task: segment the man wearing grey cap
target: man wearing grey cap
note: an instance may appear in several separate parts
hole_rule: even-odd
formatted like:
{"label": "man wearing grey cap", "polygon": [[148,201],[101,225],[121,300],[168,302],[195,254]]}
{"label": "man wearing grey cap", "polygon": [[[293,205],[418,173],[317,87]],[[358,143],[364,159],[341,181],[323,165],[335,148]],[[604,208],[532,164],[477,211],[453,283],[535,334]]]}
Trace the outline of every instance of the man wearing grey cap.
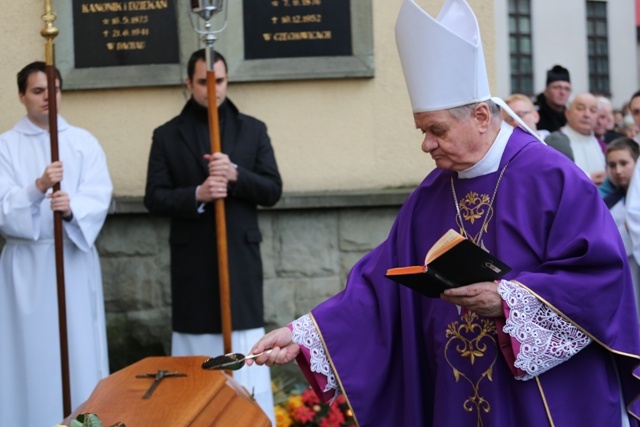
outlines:
{"label": "man wearing grey cap", "polygon": [[536,102],[540,119],[537,128],[547,130],[551,133],[566,125],[567,121],[565,114],[566,107],[571,91],[571,87],[569,71],[565,68],[557,64],[553,68],[547,71],[546,89],[538,95]]}
{"label": "man wearing grey cap", "polygon": [[[463,0],[446,0],[435,20],[412,0],[404,0],[396,25],[396,40],[417,128],[423,133],[422,150],[430,155],[437,166],[412,193],[402,207],[386,240],[354,265],[344,290],[287,326],[268,333],[252,349],[257,364],[284,364],[295,359],[320,399],[329,400],[341,392],[360,426],[480,427],[529,427],[638,426],[640,383],[633,371],[640,362],[640,335],[626,254],[613,220],[592,182],[567,157],[540,142],[509,108],[520,127],[502,123],[500,109],[504,102],[490,95],[478,24],[470,6]],[[417,276],[426,271],[424,254],[452,229],[513,268],[500,281],[484,281],[447,289],[437,297],[428,297],[386,278],[389,268],[419,266]],[[469,271],[470,261],[460,260],[457,268]]]}

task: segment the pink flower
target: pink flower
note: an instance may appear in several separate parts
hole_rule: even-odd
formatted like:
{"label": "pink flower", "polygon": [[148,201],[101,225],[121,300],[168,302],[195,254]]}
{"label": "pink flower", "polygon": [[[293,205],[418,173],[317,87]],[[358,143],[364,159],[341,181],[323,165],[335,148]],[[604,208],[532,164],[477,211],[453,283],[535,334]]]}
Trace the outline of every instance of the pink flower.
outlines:
{"label": "pink flower", "polygon": [[344,414],[340,410],[339,406],[334,405],[329,408],[328,412],[325,416],[320,422],[319,427],[341,427],[345,420]]}
{"label": "pink flower", "polygon": [[300,406],[302,407],[295,408],[292,413],[294,420],[303,423],[307,423],[313,421],[316,414],[309,408],[305,406]]}
{"label": "pink flower", "polygon": [[310,406],[321,403],[318,397],[313,390],[313,389],[310,388],[305,390],[302,394],[302,399],[305,404],[305,405]]}
{"label": "pink flower", "polygon": [[345,418],[343,413],[338,405],[335,404],[330,407],[329,411],[328,418],[333,420],[341,424],[345,422]]}
{"label": "pink flower", "polygon": [[328,418],[324,418],[319,425],[319,427],[341,427],[341,423],[338,422],[334,420],[330,419],[330,417],[326,417]]}

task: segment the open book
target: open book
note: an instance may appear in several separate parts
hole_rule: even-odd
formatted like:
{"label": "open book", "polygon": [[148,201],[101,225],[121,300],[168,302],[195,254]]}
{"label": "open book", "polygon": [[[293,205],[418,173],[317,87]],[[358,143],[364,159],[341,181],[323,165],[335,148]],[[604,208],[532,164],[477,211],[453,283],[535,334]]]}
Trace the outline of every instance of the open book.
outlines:
{"label": "open book", "polygon": [[427,253],[424,265],[393,268],[388,270],[385,276],[414,290],[429,297],[438,297],[446,289],[486,281],[498,280],[511,270],[509,266],[455,231],[450,229],[437,241]]}

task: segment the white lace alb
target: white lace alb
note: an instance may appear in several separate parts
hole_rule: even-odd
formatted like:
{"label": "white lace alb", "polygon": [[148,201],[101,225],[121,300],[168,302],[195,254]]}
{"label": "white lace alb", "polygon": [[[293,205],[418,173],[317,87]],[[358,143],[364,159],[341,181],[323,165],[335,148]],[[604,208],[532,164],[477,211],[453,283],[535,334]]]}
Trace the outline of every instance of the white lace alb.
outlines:
{"label": "white lace alb", "polygon": [[292,322],[292,341],[295,343],[308,349],[310,353],[310,368],[312,372],[324,375],[327,379],[327,384],[323,391],[328,392],[332,390],[339,391],[335,374],[328,360],[318,332],[308,313]]}
{"label": "white lace alb", "polygon": [[510,308],[510,313],[503,331],[517,340],[521,344],[520,351],[516,356],[515,367],[525,371],[525,375],[515,377],[520,380],[528,380],[566,361],[591,343],[591,339],[576,327],[545,305],[533,295],[522,287],[511,281],[501,280],[497,291]]}

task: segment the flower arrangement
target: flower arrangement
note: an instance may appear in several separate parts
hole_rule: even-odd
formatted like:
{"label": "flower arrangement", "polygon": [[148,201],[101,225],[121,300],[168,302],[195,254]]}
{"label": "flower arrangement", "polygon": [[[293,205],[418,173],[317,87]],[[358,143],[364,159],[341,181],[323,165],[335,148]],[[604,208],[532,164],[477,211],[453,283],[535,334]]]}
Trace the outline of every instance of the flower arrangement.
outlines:
{"label": "flower arrangement", "polygon": [[308,388],[301,393],[294,392],[285,400],[275,406],[276,427],[338,427],[355,426],[355,421],[347,403],[343,395],[339,395],[331,404],[327,403],[322,403],[312,389]]}

